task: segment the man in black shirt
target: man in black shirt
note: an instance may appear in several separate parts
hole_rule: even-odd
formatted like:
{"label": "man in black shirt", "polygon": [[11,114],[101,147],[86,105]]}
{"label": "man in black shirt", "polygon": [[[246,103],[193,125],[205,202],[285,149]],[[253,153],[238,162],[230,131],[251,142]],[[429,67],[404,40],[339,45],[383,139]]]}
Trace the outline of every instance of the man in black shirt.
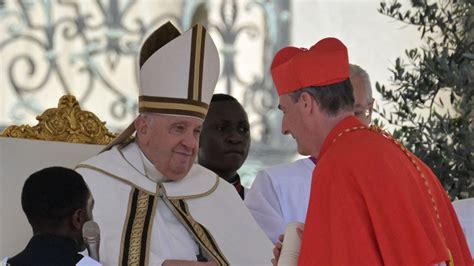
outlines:
{"label": "man in black shirt", "polygon": [[79,265],[85,261],[92,262],[90,258],[77,254],[86,248],[82,235],[82,228],[84,223],[92,219],[93,199],[81,175],[73,170],[61,167],[49,167],[34,173],[27,179],[23,187],[21,199],[22,207],[33,230],[33,236],[23,251],[8,260],[8,264],[12,266],[33,265]]}

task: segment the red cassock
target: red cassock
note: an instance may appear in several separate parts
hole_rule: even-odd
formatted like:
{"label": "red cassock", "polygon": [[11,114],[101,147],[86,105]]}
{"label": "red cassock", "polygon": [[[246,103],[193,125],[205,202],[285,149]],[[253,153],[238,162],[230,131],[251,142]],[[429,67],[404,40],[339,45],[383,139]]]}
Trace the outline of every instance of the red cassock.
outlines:
{"label": "red cassock", "polygon": [[449,199],[446,193],[436,177],[425,164],[390,137],[366,128],[356,118],[351,116],[340,122],[330,133],[322,145],[317,165],[313,173],[311,192],[299,261],[299,265],[431,265],[441,262],[454,262],[454,265],[472,265],[472,259],[463,233]]}

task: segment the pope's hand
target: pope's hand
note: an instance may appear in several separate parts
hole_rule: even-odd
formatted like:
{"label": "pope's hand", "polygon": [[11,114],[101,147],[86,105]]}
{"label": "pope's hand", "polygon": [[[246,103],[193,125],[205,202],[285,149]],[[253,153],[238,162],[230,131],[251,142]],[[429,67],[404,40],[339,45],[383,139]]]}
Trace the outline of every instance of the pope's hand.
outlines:
{"label": "pope's hand", "polygon": [[284,239],[284,235],[280,235],[277,242],[276,242],[274,247],[273,249],[273,253],[274,257],[271,261],[273,266],[277,266],[282,246],[282,243]]}

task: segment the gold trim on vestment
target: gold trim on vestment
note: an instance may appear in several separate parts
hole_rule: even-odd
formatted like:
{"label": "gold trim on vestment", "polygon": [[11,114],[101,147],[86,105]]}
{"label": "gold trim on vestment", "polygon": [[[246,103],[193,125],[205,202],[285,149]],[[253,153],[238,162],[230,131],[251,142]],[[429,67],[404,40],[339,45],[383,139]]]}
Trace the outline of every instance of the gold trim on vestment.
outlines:
{"label": "gold trim on vestment", "polygon": [[417,161],[415,156],[405,147],[389,133],[378,127],[371,127],[370,130],[378,133],[393,143],[404,152],[417,171],[419,173],[428,194],[430,196],[434,212],[435,212],[439,228],[439,232],[442,237],[444,241],[445,247],[447,249],[448,253],[449,260],[448,265],[453,266],[454,262],[452,255],[447,243],[443,230],[439,212],[438,205],[431,191],[430,185],[429,185],[425,175],[421,169]]}
{"label": "gold trim on vestment", "polygon": [[[200,246],[204,248],[207,252],[217,264],[222,266],[229,265],[229,263],[220,249],[217,243],[210,232],[202,225],[196,221],[194,219],[189,212],[187,204],[184,200],[180,199],[167,200],[171,204],[170,209],[174,209],[174,211],[175,215],[188,230],[189,233],[193,235],[195,239],[199,242]],[[185,210],[181,209],[180,202],[181,202],[185,205],[184,209]],[[175,212],[179,212],[177,215]]]}
{"label": "gold trim on vestment", "polygon": [[[157,184],[157,186],[153,204],[154,207],[153,207],[149,224],[148,229],[146,245],[146,254],[150,254],[151,242],[151,237],[154,220],[156,213],[156,209],[157,211],[159,197],[160,193],[160,189],[161,185],[159,184]],[[149,265],[149,256],[147,255],[145,259],[145,265]]]}
{"label": "gold trim on vestment", "polygon": [[[111,177],[131,186],[146,191],[151,194],[154,194],[151,191],[135,184],[128,180],[113,174],[100,168],[91,165],[85,164],[80,164],[75,167],[75,169],[82,168],[84,168],[100,172]],[[185,196],[176,196],[168,197],[167,194],[166,190],[164,186],[162,186],[162,190],[165,195],[170,199],[181,199],[185,200],[197,198],[209,195],[210,194],[216,190],[219,184],[220,177],[216,175],[216,180],[213,186],[207,191],[203,193],[193,195]],[[134,168],[137,172],[141,174],[135,167]],[[158,194],[154,196],[159,196],[159,194]],[[150,182],[154,182],[152,181],[150,180]],[[146,176],[142,176],[145,177],[146,179]]]}
{"label": "gold trim on vestment", "polygon": [[367,129],[368,130],[376,133],[387,139],[397,146],[406,156],[415,168],[419,174],[425,186],[427,194],[430,196],[431,200],[438,224],[440,234],[444,240],[444,244],[448,252],[449,260],[449,264],[450,266],[454,265],[453,257],[447,243],[444,233],[442,229],[442,224],[440,219],[439,210],[435,199],[431,191],[430,185],[429,185],[424,173],[419,166],[413,154],[389,133],[375,125],[369,128],[365,126],[355,126],[351,128],[348,128],[341,132],[333,139],[331,144],[334,144],[339,138],[347,133],[359,130]]}
{"label": "gold trim on vestment", "polygon": [[[165,187],[165,186],[161,185],[164,194],[170,199],[191,199],[200,197],[208,195],[217,189],[219,183],[220,177],[216,175],[216,180],[213,186],[207,191],[206,192],[194,195],[186,196],[180,196],[168,197]],[[125,161],[126,162],[136,171],[140,174],[145,177],[149,180],[155,183],[155,182],[150,179],[146,174],[144,171],[143,173],[139,170],[129,161],[128,160],[120,149],[117,149],[118,152]],[[156,194],[156,196],[161,196],[158,194]],[[134,186],[133,182],[132,184],[131,182],[132,186]],[[144,189],[144,190],[149,191],[149,190]],[[162,176],[165,178],[167,177]],[[160,191],[156,192],[159,193],[159,192]]]}
{"label": "gold trim on vestment", "polygon": [[[121,263],[124,254],[124,250],[123,248],[126,236],[127,226],[128,226],[128,222],[129,221],[125,220],[123,225],[121,241],[120,247],[119,258],[119,263]],[[131,198],[133,197],[134,190],[133,186],[131,190],[130,190],[127,210],[126,214],[126,218],[130,216],[132,202]]]}
{"label": "gold trim on vestment", "polygon": [[[144,230],[145,225],[145,221],[148,209],[149,201],[149,194],[143,191],[139,190],[138,192],[136,212],[134,217],[128,217],[128,220],[133,219],[132,229],[130,235],[128,254],[128,265],[139,265],[141,260],[142,238]],[[147,256],[147,254],[144,255]]]}
{"label": "gold trim on vestment", "polygon": [[[120,177],[100,168],[86,164],[79,164],[76,168],[83,168],[93,170],[118,180],[132,187],[127,209],[127,214],[122,233],[122,237],[120,247],[120,263],[122,263],[124,258],[124,252],[127,235],[127,231],[130,219],[135,218],[130,216],[132,207],[133,194],[135,189],[139,190],[143,198],[145,194],[154,195],[153,206],[151,210],[150,223],[149,223],[146,242],[145,265],[147,265],[148,261],[153,220],[156,213],[157,202],[161,192],[164,194],[163,200],[168,206],[175,216],[188,231],[200,244],[212,258],[221,265],[229,265],[219,248],[216,242],[208,230],[207,230],[193,219],[186,204],[184,210],[177,209],[171,201],[177,201],[187,199],[192,199],[202,197],[210,194],[216,190],[220,179],[217,175],[214,184],[208,191],[196,195],[186,196],[179,196],[166,198],[166,190],[161,184],[157,184],[155,193],[150,192],[146,189],[141,188],[130,181]],[[134,221],[132,236],[135,236],[134,241],[130,240],[130,244],[128,262],[129,265],[136,265],[135,262],[140,260],[140,247],[136,247],[137,239],[142,239],[143,231],[144,222],[142,220]],[[140,216],[138,219],[142,216],[139,212],[139,209],[145,209],[146,215],[146,208],[137,205],[137,213],[135,217]],[[124,156],[120,150],[119,153],[123,158]],[[141,173],[134,167],[135,172]],[[128,160],[124,160],[129,164]],[[148,200],[147,206],[150,204]]]}
{"label": "gold trim on vestment", "polygon": [[165,187],[165,186],[162,187],[163,191],[163,192],[167,197],[168,199],[173,200],[181,199],[185,200],[197,198],[209,195],[210,194],[216,190],[218,186],[220,178],[219,176],[216,176],[216,180],[213,186],[207,191],[203,193],[193,195],[185,196],[176,196],[168,197]]}
{"label": "gold trim on vestment", "polygon": [[148,193],[153,195],[153,192],[150,191],[135,184],[128,180],[115,175],[106,171],[102,169],[91,165],[85,164],[80,164],[76,166],[75,169],[82,168],[93,170],[109,176],[122,182],[130,186],[135,187]]}
{"label": "gold trim on vestment", "polygon": [[[140,153],[139,157],[140,155],[140,160],[142,164],[143,170],[143,172],[141,171],[130,162],[125,156],[122,151],[123,148],[125,148],[125,145],[117,149],[117,151],[124,161],[128,163],[133,169],[141,175],[145,177],[149,180],[155,183],[157,182],[152,181],[146,174],[146,172],[144,162],[142,157]],[[138,149],[140,149],[138,146],[138,144],[136,144]]]}
{"label": "gold trim on vestment", "polygon": [[150,233],[150,225],[153,219],[152,214],[155,207],[156,198],[154,195],[133,187],[131,195],[129,195],[129,207],[127,211],[127,215],[125,218],[125,226],[122,232],[122,238],[123,240],[120,246],[120,250],[119,265],[147,265],[149,254],[149,246],[148,248]]}

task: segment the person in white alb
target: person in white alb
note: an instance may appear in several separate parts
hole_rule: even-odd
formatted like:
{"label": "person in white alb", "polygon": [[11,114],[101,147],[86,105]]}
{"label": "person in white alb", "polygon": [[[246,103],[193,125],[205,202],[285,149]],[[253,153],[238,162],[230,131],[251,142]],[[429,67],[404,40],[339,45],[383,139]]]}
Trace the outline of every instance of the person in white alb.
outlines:
{"label": "person in white alb", "polygon": [[[205,28],[198,24],[182,35],[169,21],[151,34],[144,43],[140,52],[140,82],[139,115],[131,125],[99,154],[77,166],[77,171],[83,175],[96,201],[94,216],[101,229],[100,258],[105,265],[269,265],[272,255],[272,244],[265,236],[236,192],[233,186],[203,167],[195,163],[202,124],[220,71],[218,51]],[[130,137],[136,131],[135,138]]]}
{"label": "person in white alb", "polygon": [[465,198],[467,199],[457,200],[453,201],[452,204],[460,223],[462,229],[468,244],[469,249],[471,253],[471,257],[473,258],[473,265],[474,263],[474,198]]}
{"label": "person in white alb", "polygon": [[[310,193],[312,174],[317,161],[313,157],[308,157],[289,163],[275,166],[259,171],[251,188],[246,195],[245,203],[258,223],[273,243],[277,242],[279,235],[283,234],[288,223],[297,221],[303,223],[305,222]],[[355,115],[366,125],[370,124],[373,106],[373,101],[370,80],[367,72],[357,65],[350,64],[350,79],[354,89],[355,111]]]}

